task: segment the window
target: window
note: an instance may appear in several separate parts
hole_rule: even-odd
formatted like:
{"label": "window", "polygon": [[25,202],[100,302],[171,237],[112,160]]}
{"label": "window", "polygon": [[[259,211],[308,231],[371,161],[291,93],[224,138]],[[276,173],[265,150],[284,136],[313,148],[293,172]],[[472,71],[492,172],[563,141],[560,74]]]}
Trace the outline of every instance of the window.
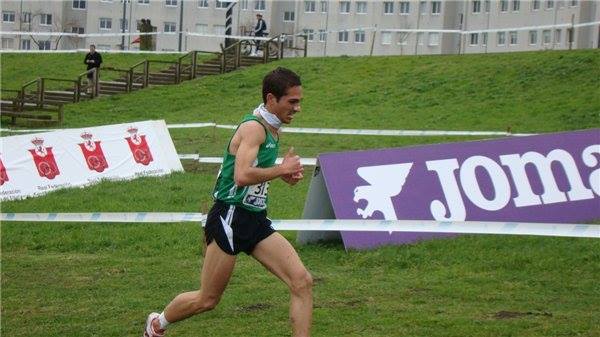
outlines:
{"label": "window", "polygon": [[97,46],[96,44],[96,49],[99,50],[111,50],[111,46],[110,45],[102,44],[98,44]]}
{"label": "window", "polygon": [[321,29],[319,31],[319,41],[321,42],[325,42],[327,37],[327,34],[325,30]]}
{"label": "window", "polygon": [[546,9],[553,9],[554,7],[554,1],[552,0],[546,0]]}
{"label": "window", "polygon": [[112,19],[110,18],[100,18],[100,29],[103,30],[111,30],[112,28]]}
{"label": "window", "polygon": [[530,45],[534,45],[537,44],[537,31],[529,31],[529,41]]}
{"label": "window", "polygon": [[555,44],[559,44],[561,43],[561,39],[562,31],[561,29],[557,29],[556,31],[555,29]]}
{"label": "window", "polygon": [[225,25],[215,25],[213,26],[214,32],[214,34],[219,35],[225,35]]}
{"label": "window", "polygon": [[206,24],[196,24],[196,33],[204,34],[208,34],[208,25]]}
{"label": "window", "polygon": [[248,0],[240,0],[239,3],[240,9],[245,10],[249,9],[248,8]]}
{"label": "window", "polygon": [[295,12],[291,11],[286,11],[285,13],[284,11],[284,16],[283,21],[286,22],[291,22],[295,21]]}
{"label": "window", "polygon": [[216,9],[225,9],[229,6],[230,2],[226,1],[216,1],[215,6]]}
{"label": "window", "polygon": [[24,50],[30,50],[31,48],[31,40],[27,39],[23,39],[25,40],[21,40],[21,49]]}
{"label": "window", "polygon": [[471,33],[470,36],[470,44],[471,46],[475,46],[478,45],[478,38],[479,34],[477,33]]}
{"label": "window", "polygon": [[439,44],[439,33],[429,33],[428,38],[429,38],[428,45],[431,46],[438,46]]}
{"label": "window", "polygon": [[309,41],[314,41],[314,30],[312,29],[303,29],[304,34],[306,34],[308,42]]}
{"label": "window", "polygon": [[3,11],[2,14],[2,21],[7,23],[10,22],[15,22],[15,12],[9,11]]}
{"label": "window", "polygon": [[312,13],[316,11],[316,1],[304,1],[304,6],[306,14],[307,13]]}
{"label": "window", "polygon": [[72,3],[72,8],[75,9],[85,9],[86,7],[86,0],[73,0]]}
{"label": "window", "polygon": [[52,23],[52,14],[41,14],[40,19],[40,25],[51,25]]}
{"label": "window", "polygon": [[481,1],[479,1],[475,0],[477,1],[473,1],[472,6],[472,12],[476,14],[481,12]]}
{"label": "window", "polygon": [[551,43],[551,31],[549,30],[543,30],[542,34],[543,36],[543,43],[546,45]]}
{"label": "window", "polygon": [[359,14],[366,14],[367,12],[367,2],[365,1],[357,1],[356,4],[356,13]]}
{"label": "window", "polygon": [[147,5],[149,4],[149,0],[138,0],[137,2],[138,4]]}
{"label": "window", "polygon": [[340,1],[340,8],[339,12],[342,13],[349,13],[350,11],[350,1]]}
{"label": "window", "polygon": [[31,23],[31,13],[29,12],[24,12],[22,15],[22,22],[25,23]]}
{"label": "window", "polygon": [[423,45],[424,34],[423,32],[419,32],[418,34],[417,32],[417,41],[418,45]]}
{"label": "window", "polygon": [[508,0],[500,0],[500,11],[503,12],[507,12],[508,10]]}
{"label": "window", "polygon": [[338,33],[338,42],[348,42],[348,31],[341,31],[339,32]]}
{"label": "window", "polygon": [[408,33],[406,32],[398,32],[398,44],[401,45],[407,45],[408,35]]}
{"label": "window", "polygon": [[128,19],[122,20],[124,19],[119,19],[119,28],[121,32],[123,31],[127,31],[129,30]]}
{"label": "window", "polygon": [[328,11],[328,1],[321,1],[320,3],[320,7],[321,13],[327,13]]}
{"label": "window", "polygon": [[208,0],[199,0],[198,3],[198,7],[201,8],[207,8],[209,7]]}
{"label": "window", "polygon": [[487,46],[488,40],[488,34],[489,33],[485,32],[483,33],[482,34],[482,46]]}
{"label": "window", "polygon": [[13,49],[14,43],[14,39],[10,38],[2,38],[2,49]]}
{"label": "window", "polygon": [[175,33],[176,31],[176,23],[174,22],[164,22],[164,32],[167,33]]}
{"label": "window", "polygon": [[381,32],[381,41],[382,45],[390,45],[391,43],[392,37],[392,33],[390,32]]}
{"label": "window", "polygon": [[540,0],[533,0],[532,3],[532,10],[534,11],[539,10],[540,6]]}
{"label": "window", "polygon": [[84,27],[72,27],[71,31],[73,32],[71,33],[80,34],[84,34]]}
{"label": "window", "polygon": [[178,5],[177,4],[178,0],[165,0],[165,5],[170,7],[174,7]]}
{"label": "window", "polygon": [[485,13],[489,13],[490,11],[491,2],[490,0],[486,0],[484,1]]}
{"label": "window", "polygon": [[578,0],[570,0],[570,6],[573,7],[577,6],[578,2]]}
{"label": "window", "polygon": [[38,41],[38,44],[39,50],[50,50],[51,48],[51,42],[50,40],[47,40],[43,41]]}
{"label": "window", "polygon": [[517,45],[518,43],[518,35],[517,31],[511,31],[509,32],[510,40],[510,45]]}
{"label": "window", "polygon": [[422,16],[423,15],[427,14],[427,2],[425,1],[420,1],[419,4],[419,12]]}
{"label": "window", "polygon": [[265,1],[263,0],[255,0],[254,6],[254,10],[260,11],[264,11],[266,7]]}
{"label": "window", "polygon": [[394,2],[393,2],[388,1],[384,2],[384,14],[393,14],[394,12]]}
{"label": "window", "polygon": [[356,32],[355,30],[354,42],[357,43],[364,43],[365,41],[365,31],[361,30],[357,30]]}
{"label": "window", "polygon": [[497,35],[497,44],[498,46],[502,46],[505,45],[505,32],[498,32]]}
{"label": "window", "polygon": [[410,2],[406,1],[401,1],[400,4],[400,14],[403,15],[408,15],[410,12]]}
{"label": "window", "polygon": [[512,11],[517,12],[520,10],[520,0],[513,0],[512,5]]}
{"label": "window", "polygon": [[441,12],[441,1],[432,1],[431,3],[432,5],[431,14],[435,15],[439,15]]}

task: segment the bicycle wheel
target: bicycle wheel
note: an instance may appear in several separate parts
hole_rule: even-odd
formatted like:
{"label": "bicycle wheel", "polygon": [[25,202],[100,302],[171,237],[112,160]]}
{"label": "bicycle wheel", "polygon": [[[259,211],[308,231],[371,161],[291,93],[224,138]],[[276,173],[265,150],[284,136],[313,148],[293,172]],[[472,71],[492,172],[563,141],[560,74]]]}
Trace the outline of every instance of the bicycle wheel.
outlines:
{"label": "bicycle wheel", "polygon": [[271,41],[269,44],[269,54],[268,56],[272,58],[279,58],[279,43],[274,41]]}
{"label": "bicycle wheel", "polygon": [[240,43],[240,47],[242,55],[247,56],[251,54],[254,43],[252,41],[248,40],[242,40]]}

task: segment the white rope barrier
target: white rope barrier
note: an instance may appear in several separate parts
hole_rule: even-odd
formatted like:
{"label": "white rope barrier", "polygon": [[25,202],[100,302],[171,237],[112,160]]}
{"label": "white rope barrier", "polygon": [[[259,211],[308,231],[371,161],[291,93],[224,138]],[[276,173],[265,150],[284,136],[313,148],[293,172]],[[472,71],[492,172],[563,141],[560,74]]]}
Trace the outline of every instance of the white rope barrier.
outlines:
{"label": "white rope barrier", "polygon": [[[535,223],[523,222],[467,221],[444,222],[429,220],[344,220],[340,219],[328,220],[298,219],[294,220],[272,220],[272,225],[275,230],[326,231],[350,231],[395,232],[416,232],[472,234],[523,235],[592,238],[600,238],[600,225],[584,224]],[[0,213],[0,221],[41,222],[72,222],[115,223],[154,223],[205,222],[207,215],[200,213],[141,212],[120,213],[100,212],[92,213]]]}
{"label": "white rope barrier", "polygon": [[[498,131],[464,131],[442,130],[388,130],[366,129],[347,129],[325,128],[308,128],[282,127],[280,132],[289,133],[312,134],[343,135],[387,136],[525,136],[536,135],[533,133],[514,133]],[[195,128],[213,127],[223,129],[235,130],[238,125],[218,124],[207,122],[201,123],[177,124],[170,124],[166,126],[170,129]],[[40,132],[57,131],[62,129],[14,129],[0,128],[0,131],[6,132],[23,133]]]}
{"label": "white rope barrier", "polygon": [[[489,29],[468,30],[446,29],[407,29],[389,28],[373,26],[347,28],[336,30],[328,30],[324,33],[330,33],[360,31],[366,31],[370,30],[390,32],[421,33],[433,33],[456,34],[466,35],[476,33],[490,33],[508,31],[521,31],[560,28],[579,28],[600,25],[600,21],[594,21],[574,24],[568,23],[561,23],[549,25],[543,25],[519,27],[508,27]],[[248,39],[264,41],[270,40],[272,37],[260,37],[236,35],[214,34],[191,32],[187,31],[167,32],[149,32],[105,33],[86,33],[82,34],[65,32],[39,32],[11,31],[0,31],[0,35],[5,36],[49,36],[47,37],[61,36],[77,38],[92,38],[132,36],[155,35],[168,35],[177,36],[181,34],[192,37],[219,38],[224,38],[240,40]],[[283,33],[276,40],[284,40],[288,37]],[[15,50],[9,49],[5,49],[0,52],[14,52]],[[300,32],[293,35],[296,36],[307,34],[304,32]],[[52,52],[45,49],[43,52]],[[125,51],[116,51],[120,53]]]}
{"label": "white rope barrier", "polygon": [[[224,161],[222,157],[202,157],[197,154],[179,154],[179,160],[193,160],[197,161],[201,163],[207,163],[220,164]],[[312,166],[316,166],[316,158],[301,158],[299,162],[303,165]],[[284,158],[277,158],[275,164],[281,164]]]}

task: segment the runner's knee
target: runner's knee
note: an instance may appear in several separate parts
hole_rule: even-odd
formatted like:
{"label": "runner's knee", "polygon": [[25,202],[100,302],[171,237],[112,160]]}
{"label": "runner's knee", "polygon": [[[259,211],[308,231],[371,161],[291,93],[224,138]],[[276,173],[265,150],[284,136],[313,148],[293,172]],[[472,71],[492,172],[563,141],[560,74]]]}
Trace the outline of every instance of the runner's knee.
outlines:
{"label": "runner's knee", "polygon": [[199,313],[202,312],[209,311],[213,309],[217,306],[220,301],[220,296],[212,295],[205,295],[199,294],[194,303],[195,312]]}
{"label": "runner's knee", "polygon": [[313,284],[313,279],[310,273],[305,269],[301,272],[295,274],[291,281],[290,288],[292,293],[297,294],[303,294],[311,291]]}

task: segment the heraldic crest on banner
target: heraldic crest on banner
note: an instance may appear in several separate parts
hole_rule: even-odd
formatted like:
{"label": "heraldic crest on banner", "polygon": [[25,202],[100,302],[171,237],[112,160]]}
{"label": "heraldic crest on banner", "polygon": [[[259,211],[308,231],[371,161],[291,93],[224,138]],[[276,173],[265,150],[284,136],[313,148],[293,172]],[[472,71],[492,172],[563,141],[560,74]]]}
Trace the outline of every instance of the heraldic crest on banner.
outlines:
{"label": "heraldic crest on banner", "polygon": [[5,182],[9,181],[9,178],[7,174],[6,169],[1,159],[0,160],[0,186],[4,184]]}
{"label": "heraldic crest on banner", "polygon": [[134,127],[131,127],[127,130],[131,137],[125,137],[128,143],[131,151],[136,162],[141,164],[146,165],[153,161],[153,158],[146,140],[146,135],[138,135],[138,128]]}
{"label": "heraldic crest on banner", "polygon": [[93,136],[90,132],[85,132],[81,134],[81,138],[85,141],[83,143],[79,143],[79,145],[85,158],[88,168],[98,172],[102,172],[109,167],[102,149],[101,146],[101,141],[97,140],[92,140]]}
{"label": "heraldic crest on banner", "polygon": [[40,177],[45,177],[49,179],[54,179],[60,172],[57,165],[52,151],[52,147],[43,147],[44,139],[35,137],[31,142],[35,145],[34,149],[30,149],[28,150],[32,155],[37,169]]}

